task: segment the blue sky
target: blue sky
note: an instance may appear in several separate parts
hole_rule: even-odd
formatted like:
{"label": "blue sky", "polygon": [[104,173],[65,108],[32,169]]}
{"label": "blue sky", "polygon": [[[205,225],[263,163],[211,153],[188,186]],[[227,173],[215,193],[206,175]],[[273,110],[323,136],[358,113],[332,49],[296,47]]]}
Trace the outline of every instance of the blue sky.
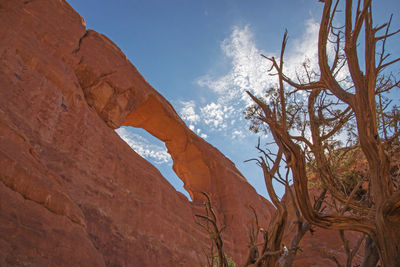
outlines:
{"label": "blue sky", "polygon": [[[258,155],[254,148],[258,137],[247,130],[248,126],[242,113],[249,100],[243,93],[247,88],[258,94],[275,83],[274,78],[267,75],[268,64],[259,54],[278,55],[284,30],[289,30],[289,41],[286,56],[286,63],[291,73],[306,58],[312,65],[316,63],[316,52],[315,48],[319,22],[323,4],[315,0],[127,0],[104,1],[99,0],[67,0],[74,9],[85,19],[87,27],[106,35],[118,45],[151,85],[171,103],[190,128],[229,157],[260,194],[267,196],[261,170],[252,163],[243,162]],[[172,162],[166,151],[164,144],[140,129],[123,128],[117,132],[139,153],[155,165],[176,189],[186,194],[181,183],[172,170]],[[393,13],[393,29],[400,27],[400,2],[396,0],[381,0],[376,2],[374,10],[376,24],[383,23]],[[400,39],[396,36],[389,45],[393,54],[400,55]]]}

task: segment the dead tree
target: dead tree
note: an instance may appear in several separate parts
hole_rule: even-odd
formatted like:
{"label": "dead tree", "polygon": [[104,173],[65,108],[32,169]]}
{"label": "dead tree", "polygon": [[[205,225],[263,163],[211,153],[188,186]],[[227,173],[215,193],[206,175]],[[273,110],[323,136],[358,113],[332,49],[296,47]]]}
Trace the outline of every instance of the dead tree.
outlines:
{"label": "dead tree", "polygon": [[[291,91],[278,90],[279,109],[266,100],[256,97],[248,92],[256,105],[252,115],[255,122],[267,124],[268,128],[286,160],[293,178],[297,202],[304,218],[312,224],[327,229],[359,231],[370,237],[379,253],[381,264],[386,267],[400,266],[400,193],[398,182],[392,175],[391,158],[388,154],[383,133],[379,129],[379,120],[376,100],[381,84],[386,85],[387,91],[400,85],[391,74],[383,82],[379,79],[388,71],[387,67],[399,61],[400,57],[390,61],[385,49],[386,41],[400,31],[389,32],[390,22],[379,26],[373,26],[371,0],[357,1],[355,7],[352,0],[345,0],[343,5],[344,13],[344,27],[334,26],[337,11],[340,7],[341,1],[322,0],[324,7],[320,25],[318,40],[318,71],[311,72],[305,66],[306,80],[298,76],[296,80],[287,76],[283,67],[283,56],[288,35],[284,36],[280,59],[268,58],[279,80],[280,88],[285,84]],[[326,153],[327,148],[335,142],[335,138],[342,130],[354,126],[355,141],[351,145],[356,145],[362,153],[367,167],[367,175],[362,178],[367,184],[366,201],[361,201],[343,191],[338,181],[337,173],[333,171]],[[337,200],[343,208],[343,213],[322,214],[314,210],[308,193],[308,168],[312,161],[321,182],[331,197]],[[293,110],[287,103],[287,97],[296,95],[300,91],[305,95],[307,104],[303,109],[308,118],[302,129],[295,131],[288,127],[289,122],[286,115]],[[387,139],[398,139],[397,127]],[[328,46],[333,46],[333,56],[328,53]],[[348,68],[348,74],[342,79],[341,74],[345,73]],[[359,38],[362,30],[364,39]],[[365,62],[363,68],[360,62]]]}
{"label": "dead tree", "polygon": [[365,244],[365,257],[361,267],[375,267],[377,264],[379,260],[379,257],[378,252],[372,239],[368,236],[366,239]]}
{"label": "dead tree", "polygon": [[214,246],[215,246],[217,250],[216,255],[217,253],[217,258],[216,262],[218,267],[228,267],[228,262],[225,254],[223,250],[223,241],[221,235],[222,232],[225,228],[225,226],[220,227],[218,224],[217,217],[212,205],[211,199],[207,193],[201,192],[205,199],[204,206],[206,215],[196,214],[194,215],[202,221],[196,221],[196,223],[206,230],[212,243],[210,247],[210,255],[207,256],[207,262],[210,267],[214,267],[215,263]]}
{"label": "dead tree", "polygon": [[[263,171],[265,184],[266,184],[267,190],[272,202],[276,208],[276,211],[273,217],[274,218],[269,227],[267,232],[265,232],[263,246],[259,257],[255,261],[254,266],[264,266],[273,267],[279,259],[281,252],[281,245],[283,236],[287,223],[287,209],[285,204],[285,200],[280,200],[275,191],[272,182],[277,179],[277,175],[280,174],[279,169],[282,158],[282,152],[280,149],[274,160],[271,157],[272,153],[267,153],[260,148],[260,142],[256,148],[264,155],[252,160],[256,161]],[[269,167],[269,162],[273,162],[273,166]],[[249,249],[251,250],[257,249],[254,246]],[[259,228],[257,224],[257,234],[259,230]],[[254,240],[250,238],[252,242]]]}
{"label": "dead tree", "polygon": [[[287,167],[283,155],[283,151],[281,147],[278,148],[278,153],[274,154],[270,150],[266,151],[260,147],[260,140],[256,148],[260,152],[262,156],[247,161],[255,160],[262,169],[267,190],[272,202],[277,209],[274,215],[274,219],[270,224],[267,231],[261,229],[258,222],[256,211],[252,208],[255,218],[254,223],[251,224],[249,238],[250,236],[249,256],[245,266],[275,266],[281,255],[283,266],[288,267],[292,265],[298,250],[300,249],[299,244],[304,235],[310,230],[311,234],[313,230],[310,223],[304,220],[298,207],[294,194],[290,185],[289,176],[289,169],[281,167]],[[296,232],[286,252],[283,249],[282,239],[287,226],[288,219],[287,210],[288,201],[291,201],[296,215]],[[282,199],[279,198],[273,185],[273,180],[283,185],[286,190]],[[323,190],[318,198],[314,201],[314,207],[317,211],[321,210],[323,200],[325,199],[326,190]],[[257,244],[258,235],[261,231],[263,235],[263,243]],[[258,253],[258,246],[262,245],[261,253]],[[273,164],[272,168],[269,163]]]}
{"label": "dead tree", "polygon": [[[341,241],[342,241],[344,250],[346,254],[346,262],[343,266],[348,267],[353,267],[352,263],[354,258],[358,252],[361,246],[361,245],[365,238],[365,234],[362,234],[357,241],[353,248],[350,248],[349,240],[346,239],[344,230],[339,230],[339,234]],[[354,199],[357,192],[359,192],[361,187],[362,180],[361,179],[356,186],[354,186],[348,197],[348,199]],[[377,260],[374,264],[371,261],[370,255],[373,255],[372,251],[365,251],[364,259],[363,263],[368,262],[372,265],[369,266],[374,266],[377,264]],[[334,200],[333,198],[334,205],[333,205],[337,213],[338,214],[343,215],[343,213],[347,211],[347,206],[343,205],[339,208],[336,204],[335,198]],[[339,262],[336,258],[335,262],[338,266],[342,266]]]}
{"label": "dead tree", "polygon": [[[297,220],[295,222],[297,226],[295,235],[292,239],[288,251],[288,255],[284,256],[282,267],[291,267],[295,259],[298,250],[300,250],[300,242],[306,233],[310,231],[311,235],[314,231],[311,224],[303,218],[297,204],[291,187],[290,186],[289,191],[291,198],[295,211]],[[324,208],[322,204],[325,199],[326,195],[326,190],[322,190],[318,198],[315,199],[313,207],[316,212],[321,212]]]}
{"label": "dead tree", "polygon": [[365,234],[362,235],[358,240],[352,250],[350,247],[349,242],[345,237],[344,231],[340,229],[339,234],[341,239],[343,243],[344,249],[346,253],[346,264],[343,266],[348,267],[352,267],[352,263],[354,258],[358,251],[361,245],[361,244],[365,238]]}
{"label": "dead tree", "polygon": [[[249,253],[245,264],[244,265],[245,267],[254,266],[254,265],[259,257],[259,253],[258,246],[266,243],[268,238],[268,234],[264,229],[260,227],[256,210],[251,206],[249,206],[254,216],[251,221],[249,225]],[[264,242],[260,243],[258,243],[259,237],[260,232],[263,236]]]}

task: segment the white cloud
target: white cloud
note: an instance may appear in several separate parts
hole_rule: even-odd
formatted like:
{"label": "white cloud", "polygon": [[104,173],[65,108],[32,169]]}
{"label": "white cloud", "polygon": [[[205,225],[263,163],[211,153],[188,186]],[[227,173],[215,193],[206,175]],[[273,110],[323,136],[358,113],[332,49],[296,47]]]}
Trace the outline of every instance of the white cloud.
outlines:
{"label": "white cloud", "polygon": [[[223,41],[221,47],[222,51],[226,57],[230,59],[232,63],[232,67],[230,71],[221,77],[213,77],[208,74],[199,78],[197,82],[200,86],[209,88],[220,95],[218,101],[220,103],[238,99],[238,97],[246,102],[250,100],[244,91],[249,90],[255,94],[260,95],[268,88],[277,84],[277,80],[276,76],[271,76],[266,72],[271,68],[271,63],[260,55],[263,54],[268,57],[273,57],[278,58],[278,55],[258,49],[255,43],[254,38],[249,26],[242,27],[234,27],[231,36]],[[289,41],[291,45],[287,50],[285,58],[285,71],[290,77],[295,77],[296,71],[301,71],[302,63],[306,60],[311,68],[316,69],[318,62],[317,49],[319,24],[311,19],[305,22],[306,31],[301,38]]]}
{"label": "white cloud", "polygon": [[[255,42],[253,34],[249,26],[244,27],[233,27],[231,35],[221,43],[221,50],[223,54],[230,62],[232,66],[228,72],[220,76],[216,76],[209,73],[198,78],[196,82],[200,86],[212,90],[214,98],[208,98],[200,97],[200,101],[197,103],[193,101],[180,101],[180,114],[182,118],[189,126],[189,128],[203,138],[208,138],[206,133],[200,129],[203,125],[207,125],[207,131],[216,131],[223,132],[225,136],[230,136],[234,139],[243,139],[249,134],[244,123],[243,112],[248,105],[253,103],[246,93],[247,89],[256,95],[261,96],[268,88],[277,86],[277,77],[269,75],[268,72],[271,66],[271,62],[261,56],[262,54],[268,57],[272,57],[279,58],[279,55],[259,49]],[[305,32],[300,38],[289,41],[285,57],[285,72],[289,77],[296,78],[296,73],[302,74],[302,64],[306,61],[309,67],[313,69],[317,69],[318,60],[317,53],[317,48],[319,24],[311,19],[305,22]]]}
{"label": "white cloud", "polygon": [[267,74],[266,72],[269,68],[270,64],[267,60],[261,57],[260,54],[265,53],[257,48],[253,39],[253,35],[248,25],[244,28],[234,27],[231,36],[223,41],[221,45],[222,51],[227,58],[231,60],[232,64],[232,69],[226,74],[220,77],[213,77],[210,75],[205,75],[199,78],[197,82],[200,86],[209,88],[220,95],[218,101],[220,103],[240,99],[246,102],[250,101],[245,91],[249,90],[258,95],[262,93],[268,85],[275,82],[275,79]]}
{"label": "white cloud", "polygon": [[266,88],[275,82],[275,78],[267,74],[270,64],[267,60],[261,57],[260,54],[268,54],[256,47],[250,27],[247,26],[243,28],[234,27],[231,36],[223,41],[221,45],[221,49],[223,53],[232,63],[232,67],[228,73],[218,77],[214,77],[209,74],[200,77],[197,81],[198,85],[208,88],[217,94],[217,99],[203,105],[200,109],[200,113],[201,121],[205,123],[212,131],[221,131],[235,139],[240,139],[245,137],[247,133],[240,130],[246,128],[243,124],[242,118],[245,107],[252,103],[245,91],[248,90],[257,95],[261,95]]}
{"label": "white cloud", "polygon": [[195,132],[197,132],[195,133],[201,137],[201,138],[205,139],[209,136],[207,134],[203,133],[202,133],[201,129],[197,128]]}
{"label": "white cloud", "polygon": [[216,130],[221,129],[225,129],[228,125],[227,120],[232,112],[234,112],[234,108],[230,106],[225,106],[219,103],[215,103],[213,102],[201,108],[201,116],[204,121],[204,123]]}
{"label": "white cloud", "polygon": [[165,147],[153,144],[143,137],[135,133],[130,132],[125,128],[120,128],[115,131],[131,148],[141,156],[157,164],[169,163],[172,161],[170,155]]}
{"label": "white cloud", "polygon": [[243,131],[239,130],[234,130],[232,133],[232,139],[243,138],[245,137],[245,133],[244,135]]}
{"label": "white cloud", "polygon": [[201,133],[201,129],[197,128],[197,124],[204,119],[200,116],[200,115],[196,113],[196,106],[195,102],[192,100],[190,101],[179,101],[178,105],[182,106],[181,107],[179,112],[181,117],[185,122],[188,126],[190,130],[191,130],[201,137],[201,138],[205,139],[209,136],[205,133]]}
{"label": "white cloud", "polygon": [[[212,129],[219,131],[225,131],[229,130],[233,138],[243,138],[247,134],[240,130],[244,128],[242,118],[245,107],[253,103],[245,92],[247,89],[256,95],[262,95],[265,90],[269,88],[277,85],[277,77],[269,75],[267,71],[271,68],[271,62],[260,56],[263,54],[268,57],[272,57],[279,58],[279,55],[261,50],[256,46],[252,32],[249,26],[243,27],[234,27],[231,36],[223,41],[221,45],[221,49],[223,53],[232,63],[232,68],[224,75],[217,77],[207,74],[197,79],[197,84],[210,89],[217,94],[217,99],[212,100],[200,107],[200,119]],[[306,61],[309,67],[316,70],[318,65],[317,47],[319,24],[311,19],[305,22],[306,31],[300,38],[290,41],[291,45],[288,46],[285,58],[285,71],[289,77],[296,78],[296,73],[302,74],[302,64]]]}
{"label": "white cloud", "polygon": [[209,74],[200,77],[197,81],[198,85],[209,88],[217,94],[217,99],[200,107],[200,113],[201,119],[212,131],[221,131],[228,135],[233,139],[242,139],[249,133],[240,131],[246,128],[241,119],[246,106],[252,103],[246,92],[247,89],[257,95],[261,95],[265,89],[275,83],[275,77],[268,76],[267,71],[270,67],[270,63],[259,55],[267,53],[257,48],[250,27],[247,26],[242,28],[238,27],[233,28],[231,36],[223,41],[221,45],[221,49],[224,55],[231,61],[232,67],[226,74],[218,77],[214,77]]}
{"label": "white cloud", "polygon": [[[310,19],[305,22],[305,28],[306,30],[300,39],[290,42],[291,46],[286,55],[285,60],[286,69],[284,71],[286,75],[296,81],[297,81],[297,77],[305,77],[306,75],[303,65],[304,62],[308,67],[312,77],[310,78],[318,79],[315,73],[319,74],[318,57],[318,45],[319,23],[312,19]],[[349,75],[347,65],[341,69],[336,78],[344,88],[349,87],[353,84],[346,79]],[[335,48],[336,44],[328,41],[327,50],[328,57],[332,64],[335,54]],[[335,36],[331,36],[330,39],[334,41]]]}
{"label": "white cloud", "polygon": [[315,71],[318,69],[318,45],[319,23],[312,19],[310,19],[305,22],[305,31],[302,37],[297,40],[289,41],[290,48],[286,54],[285,59],[285,64],[286,68],[285,73],[290,77],[294,78],[297,71],[300,76],[304,74],[304,70],[302,66],[305,61],[310,68]]}
{"label": "white cloud", "polygon": [[191,101],[180,101],[180,103],[182,106],[182,108],[180,110],[180,114],[182,119],[187,122],[196,124],[195,123],[199,122],[200,118],[200,116],[196,114],[195,110],[196,106],[195,102],[193,100]]}

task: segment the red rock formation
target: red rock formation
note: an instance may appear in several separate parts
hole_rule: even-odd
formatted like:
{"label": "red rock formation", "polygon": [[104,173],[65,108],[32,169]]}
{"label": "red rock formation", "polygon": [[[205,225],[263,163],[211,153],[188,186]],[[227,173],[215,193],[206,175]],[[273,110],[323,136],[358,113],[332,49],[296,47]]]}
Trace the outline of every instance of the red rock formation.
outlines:
{"label": "red rock formation", "polygon": [[[271,204],[256,193],[230,160],[187,128],[169,103],[149,85],[125,56],[107,37],[90,30],[86,31],[83,19],[64,0],[2,0],[0,4],[0,224],[0,265],[67,266],[75,265],[90,266],[204,266],[203,249],[209,242],[201,228],[194,223],[194,214],[202,212],[198,192],[205,191],[211,195],[221,222],[228,226],[224,234],[227,251],[237,262],[243,262],[247,252],[247,224],[252,215],[246,206],[251,205],[269,221],[274,209]],[[113,130],[122,125],[143,128],[165,143],[174,161],[174,169],[195,201],[191,203],[165,180],[156,168],[130,149]]]}
{"label": "red rock formation", "polygon": [[[172,188],[154,167],[129,148],[112,129],[121,125],[140,124],[161,139],[177,138],[167,144],[176,161],[175,168],[192,193],[199,190],[210,192],[221,212],[227,211],[227,219],[234,213],[235,223],[230,223],[226,242],[229,251],[239,261],[244,257],[246,232],[239,231],[244,226],[248,211],[243,205],[248,202],[261,209],[259,213],[267,213],[266,202],[251,188],[229,160],[189,130],[180,119],[168,102],[152,89],[117,47],[105,37],[93,31],[86,31],[83,19],[64,1],[40,0],[34,1],[1,1],[0,84],[0,172],[2,199],[0,206],[0,264],[65,265],[76,262],[86,266],[118,265],[155,266],[188,266],[189,262],[204,262],[202,248],[209,244],[205,234],[194,222],[193,216],[201,210]],[[170,118],[163,134],[153,127],[166,118]],[[143,113],[151,104],[158,111],[151,120]],[[235,200],[240,189],[246,197],[250,200]],[[232,232],[243,232],[229,239],[228,235]],[[205,164],[201,157],[210,157]]]}

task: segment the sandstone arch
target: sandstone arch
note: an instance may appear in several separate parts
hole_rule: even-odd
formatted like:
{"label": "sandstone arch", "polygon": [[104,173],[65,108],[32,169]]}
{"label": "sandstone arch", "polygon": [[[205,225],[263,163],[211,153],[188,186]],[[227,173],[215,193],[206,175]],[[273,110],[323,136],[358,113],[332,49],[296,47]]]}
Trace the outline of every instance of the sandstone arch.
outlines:
{"label": "sandstone arch", "polygon": [[184,183],[184,187],[189,193],[193,201],[197,202],[201,200],[200,192],[205,191],[214,198],[217,205],[217,209],[223,218],[223,222],[228,225],[227,236],[231,233],[232,242],[227,244],[238,254],[245,253],[246,245],[236,246],[232,243],[243,244],[247,239],[247,233],[238,229],[246,229],[248,219],[251,215],[246,206],[250,204],[262,213],[270,216],[275,208],[270,203],[256,193],[255,189],[251,187],[232,162],[216,149],[191,131],[181,119],[168,101],[150,86],[126,57],[107,37],[90,30],[80,39],[80,45],[75,54],[78,63],[74,70],[84,93],[87,102],[102,119],[113,129],[123,126],[130,126],[142,128],[165,143],[168,150],[173,160],[173,168],[177,175]]}

